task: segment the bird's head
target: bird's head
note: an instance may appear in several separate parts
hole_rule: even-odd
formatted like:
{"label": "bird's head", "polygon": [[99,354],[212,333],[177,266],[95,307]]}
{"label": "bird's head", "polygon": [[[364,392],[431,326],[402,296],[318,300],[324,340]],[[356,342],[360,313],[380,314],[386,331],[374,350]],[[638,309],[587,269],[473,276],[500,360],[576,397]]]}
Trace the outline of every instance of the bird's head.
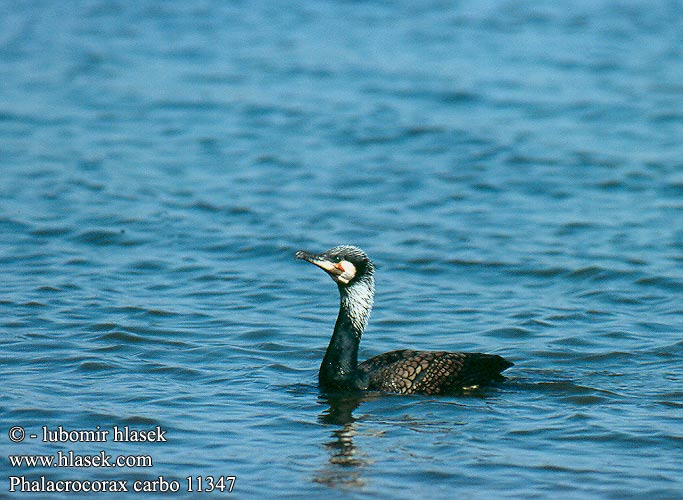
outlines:
{"label": "bird's head", "polygon": [[312,254],[301,250],[296,252],[295,257],[311,263],[326,271],[334,281],[343,287],[351,286],[357,282],[362,280],[371,279],[374,272],[374,266],[364,251],[357,247],[349,245],[340,245],[332,248],[320,254]]}

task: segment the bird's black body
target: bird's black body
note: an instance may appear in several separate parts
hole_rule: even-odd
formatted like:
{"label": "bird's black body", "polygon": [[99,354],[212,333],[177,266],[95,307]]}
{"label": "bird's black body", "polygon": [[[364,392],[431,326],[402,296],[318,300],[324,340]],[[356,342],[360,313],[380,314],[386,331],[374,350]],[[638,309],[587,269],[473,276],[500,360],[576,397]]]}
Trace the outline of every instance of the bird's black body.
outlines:
{"label": "bird's black body", "polygon": [[375,356],[358,365],[357,360],[359,343],[367,322],[374,298],[374,266],[365,253],[355,246],[338,246],[316,256],[299,250],[295,255],[322,268],[337,282],[340,294],[340,308],[332,337],[320,368],[319,381],[321,388],[328,391],[379,391],[406,394],[452,394],[505,379],[500,373],[514,364],[497,355],[436,351],[397,350]]}

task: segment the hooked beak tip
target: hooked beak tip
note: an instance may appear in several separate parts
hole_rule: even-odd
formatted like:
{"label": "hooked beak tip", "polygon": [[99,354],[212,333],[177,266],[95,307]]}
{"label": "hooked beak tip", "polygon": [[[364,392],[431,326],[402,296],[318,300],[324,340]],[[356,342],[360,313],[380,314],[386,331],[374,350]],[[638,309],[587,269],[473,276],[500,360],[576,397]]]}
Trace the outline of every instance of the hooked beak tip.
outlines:
{"label": "hooked beak tip", "polygon": [[294,255],[296,259],[299,259],[306,260],[309,254],[308,253],[301,250],[299,250]]}

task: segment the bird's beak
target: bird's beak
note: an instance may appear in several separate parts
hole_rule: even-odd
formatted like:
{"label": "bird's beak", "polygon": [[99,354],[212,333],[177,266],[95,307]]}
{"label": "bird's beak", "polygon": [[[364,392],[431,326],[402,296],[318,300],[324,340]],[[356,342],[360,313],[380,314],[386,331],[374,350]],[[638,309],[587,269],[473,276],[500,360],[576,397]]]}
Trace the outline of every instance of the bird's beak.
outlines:
{"label": "bird's beak", "polygon": [[304,260],[317,266],[324,270],[334,278],[344,273],[344,268],[338,263],[333,262],[323,255],[316,255],[300,250],[295,253],[295,258]]}

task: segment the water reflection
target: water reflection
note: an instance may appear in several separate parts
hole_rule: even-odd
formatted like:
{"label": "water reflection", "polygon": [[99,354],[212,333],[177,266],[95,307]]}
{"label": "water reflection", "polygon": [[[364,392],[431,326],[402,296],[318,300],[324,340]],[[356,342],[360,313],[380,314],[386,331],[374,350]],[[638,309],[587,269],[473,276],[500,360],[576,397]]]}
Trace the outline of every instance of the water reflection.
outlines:
{"label": "water reflection", "polygon": [[362,477],[363,471],[369,462],[362,451],[353,443],[357,432],[355,418],[352,413],[361,403],[371,398],[367,395],[321,395],[319,401],[323,404],[330,405],[319,416],[319,422],[335,427],[330,434],[332,439],[324,444],[330,455],[328,462],[324,464],[314,477],[314,481],[331,487],[344,488],[356,488],[364,486],[365,482]]}

